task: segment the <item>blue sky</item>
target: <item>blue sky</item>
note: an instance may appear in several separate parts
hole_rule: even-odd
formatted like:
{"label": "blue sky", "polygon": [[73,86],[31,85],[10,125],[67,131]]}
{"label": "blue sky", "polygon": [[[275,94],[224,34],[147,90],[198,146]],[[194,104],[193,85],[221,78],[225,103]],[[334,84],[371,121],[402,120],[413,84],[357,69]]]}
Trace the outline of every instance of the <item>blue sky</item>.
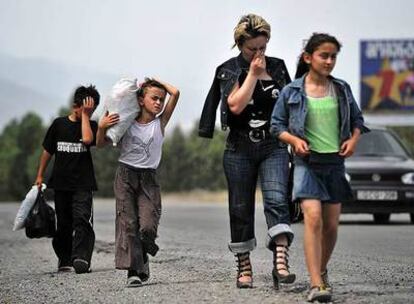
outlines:
{"label": "blue sky", "polygon": [[[0,61],[0,79],[29,88],[40,96],[51,95],[51,98],[36,98],[45,101],[19,107],[11,100],[0,100],[3,104],[3,113],[0,117],[0,129],[11,118],[20,116],[27,110],[34,110],[47,120],[56,115],[57,108],[64,105],[73,87],[80,83],[96,83],[103,96],[108,92],[112,83],[122,76],[133,76],[141,79],[145,76],[157,76],[179,87],[182,93],[177,110],[172,119],[172,124],[180,124],[186,128],[192,125],[199,116],[217,65],[228,58],[237,55],[237,50],[231,48],[233,41],[233,29],[241,15],[252,12],[263,16],[272,25],[272,37],[268,45],[267,55],[284,58],[292,77],[295,70],[296,59],[301,50],[302,42],[314,32],[321,31],[333,34],[342,42],[343,47],[333,74],[350,82],[357,100],[359,96],[359,40],[366,39],[414,38],[414,20],[412,16],[414,1],[406,0],[365,0],[331,1],[325,0],[303,1],[294,0],[288,1],[201,1],[179,0],[172,1],[96,0],[18,0],[12,1],[0,0],[0,57],[6,58]],[[73,76],[60,79],[60,86],[46,87],[56,81],[56,76],[45,68],[50,64],[58,66]],[[26,62],[43,65],[39,72],[18,70],[15,61],[24,66]]]}

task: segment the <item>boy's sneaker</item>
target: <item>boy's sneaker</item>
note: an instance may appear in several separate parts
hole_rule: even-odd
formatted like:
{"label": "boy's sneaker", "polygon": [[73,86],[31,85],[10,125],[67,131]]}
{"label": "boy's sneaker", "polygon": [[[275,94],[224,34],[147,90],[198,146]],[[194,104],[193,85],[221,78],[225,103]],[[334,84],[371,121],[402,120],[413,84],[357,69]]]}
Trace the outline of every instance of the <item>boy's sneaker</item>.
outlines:
{"label": "boy's sneaker", "polygon": [[332,292],[333,289],[332,286],[329,281],[328,274],[328,270],[326,269],[322,274],[321,272],[321,276],[324,286],[325,284],[325,288],[329,291]]}
{"label": "boy's sneaker", "polygon": [[138,287],[142,285],[142,283],[139,277],[137,276],[132,276],[128,277],[126,286],[127,288],[131,288]]}
{"label": "boy's sneaker", "polygon": [[147,259],[145,263],[144,264],[143,268],[144,268],[142,273],[139,274],[139,276],[142,282],[144,282],[148,281],[148,280],[150,276],[149,264],[149,260],[147,256]]}
{"label": "boy's sneaker", "polygon": [[85,260],[78,258],[77,258],[73,260],[73,266],[75,270],[76,273],[79,274],[86,273],[90,272],[89,263]]}
{"label": "boy's sneaker", "polygon": [[138,275],[137,271],[133,270],[128,270],[127,275],[127,282],[126,287],[129,288],[138,287],[142,285],[142,282],[139,276]]}
{"label": "boy's sneaker", "polygon": [[59,267],[58,268],[58,272],[70,272],[72,271],[72,267],[70,266],[61,266]]}
{"label": "boy's sneaker", "polygon": [[310,288],[307,299],[309,301],[307,302],[312,302],[316,301],[321,302],[330,302],[332,298],[332,295],[330,291],[326,289],[327,288],[323,285],[319,286],[314,286]]}
{"label": "boy's sneaker", "polygon": [[63,261],[59,259],[58,262],[58,272],[68,272],[72,271],[72,267],[70,262],[63,262]]}

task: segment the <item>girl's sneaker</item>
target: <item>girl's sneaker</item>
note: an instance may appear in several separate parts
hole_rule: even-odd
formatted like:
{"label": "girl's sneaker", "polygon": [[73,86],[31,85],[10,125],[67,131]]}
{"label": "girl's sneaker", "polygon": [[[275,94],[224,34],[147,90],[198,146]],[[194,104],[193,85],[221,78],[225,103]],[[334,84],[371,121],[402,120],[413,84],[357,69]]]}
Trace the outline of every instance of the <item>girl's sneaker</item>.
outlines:
{"label": "girl's sneaker", "polygon": [[323,285],[319,286],[314,286],[310,288],[307,299],[309,301],[307,302],[312,302],[316,301],[321,302],[330,302],[332,298],[332,295],[330,291],[326,289],[327,288]]}
{"label": "girl's sneaker", "polygon": [[333,289],[332,286],[329,281],[328,274],[328,270],[326,269],[322,274],[321,272],[321,276],[324,286],[325,284],[325,288],[329,291],[332,292]]}

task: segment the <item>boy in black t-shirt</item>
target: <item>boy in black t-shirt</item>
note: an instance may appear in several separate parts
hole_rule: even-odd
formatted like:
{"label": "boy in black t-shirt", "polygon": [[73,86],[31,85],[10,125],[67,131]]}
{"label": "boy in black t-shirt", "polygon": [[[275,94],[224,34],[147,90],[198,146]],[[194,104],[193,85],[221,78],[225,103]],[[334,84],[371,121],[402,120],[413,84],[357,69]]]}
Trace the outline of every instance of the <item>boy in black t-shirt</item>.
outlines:
{"label": "boy in black t-shirt", "polygon": [[93,85],[87,87],[81,86],[76,89],[73,100],[72,110],[69,116],[56,118],[48,130],[43,142],[43,148],[35,184],[40,187],[43,181],[43,174],[52,156],[56,156],[51,177],[48,182],[48,187],[54,189],[55,195],[55,205],[57,220],[57,230],[52,242],[56,254],[58,258],[58,271],[70,271],[72,265],[77,273],[89,272],[91,259],[95,238],[93,227],[92,192],[97,190],[90,148],[95,145],[97,126],[96,121],[90,121],[90,117],[99,103],[100,95]]}

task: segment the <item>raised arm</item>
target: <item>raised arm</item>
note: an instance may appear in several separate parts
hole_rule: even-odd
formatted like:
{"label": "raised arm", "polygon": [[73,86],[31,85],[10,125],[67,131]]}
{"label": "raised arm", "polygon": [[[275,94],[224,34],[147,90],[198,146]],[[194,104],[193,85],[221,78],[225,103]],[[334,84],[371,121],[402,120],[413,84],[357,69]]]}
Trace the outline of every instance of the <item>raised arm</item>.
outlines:
{"label": "raised arm", "polygon": [[260,75],[266,71],[266,63],[264,54],[260,52],[257,52],[251,62],[249,71],[246,78],[241,87],[239,85],[237,81],[227,100],[229,107],[231,112],[237,115],[243,111],[250,101],[252,97],[255,87]]}
{"label": "raised arm", "polygon": [[178,101],[180,94],[179,90],[175,87],[170,84],[167,83],[158,79],[155,79],[159,82],[166,88],[167,92],[170,96],[165,107],[165,108],[160,117],[162,130],[164,132],[166,126],[170,119]]}
{"label": "raised arm", "polygon": [[81,125],[82,135],[82,141],[85,145],[89,145],[93,142],[94,138],[94,136],[90,123],[90,117],[94,109],[94,101],[92,97],[87,97],[83,100]]}

